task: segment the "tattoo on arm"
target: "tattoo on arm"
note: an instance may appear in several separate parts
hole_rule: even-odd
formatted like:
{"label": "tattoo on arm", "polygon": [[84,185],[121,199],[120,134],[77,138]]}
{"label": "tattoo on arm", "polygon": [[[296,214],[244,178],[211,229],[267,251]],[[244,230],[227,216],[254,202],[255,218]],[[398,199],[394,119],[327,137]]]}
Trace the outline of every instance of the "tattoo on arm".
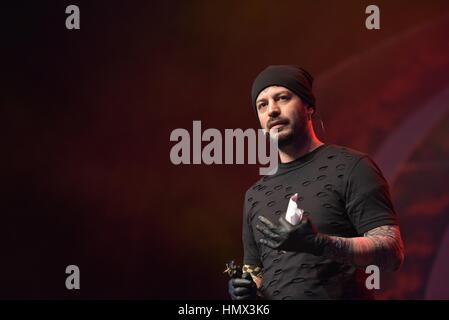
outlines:
{"label": "tattoo on arm", "polygon": [[353,264],[358,267],[364,267],[373,264],[384,270],[397,270],[402,264],[404,257],[404,250],[399,227],[396,225],[387,225],[375,228],[365,233],[363,237],[348,238],[324,235],[320,233],[320,237],[324,238],[324,256],[340,262]]}

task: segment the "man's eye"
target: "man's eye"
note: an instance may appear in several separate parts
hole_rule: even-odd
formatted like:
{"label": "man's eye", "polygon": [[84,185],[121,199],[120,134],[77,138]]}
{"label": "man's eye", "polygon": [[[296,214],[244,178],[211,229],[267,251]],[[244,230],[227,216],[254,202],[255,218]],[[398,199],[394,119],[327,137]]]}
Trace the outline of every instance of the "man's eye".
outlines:
{"label": "man's eye", "polygon": [[259,103],[258,109],[260,109],[266,106],[266,103],[261,103],[260,105]]}
{"label": "man's eye", "polygon": [[280,100],[289,100],[290,97],[288,96],[282,96],[281,95]]}

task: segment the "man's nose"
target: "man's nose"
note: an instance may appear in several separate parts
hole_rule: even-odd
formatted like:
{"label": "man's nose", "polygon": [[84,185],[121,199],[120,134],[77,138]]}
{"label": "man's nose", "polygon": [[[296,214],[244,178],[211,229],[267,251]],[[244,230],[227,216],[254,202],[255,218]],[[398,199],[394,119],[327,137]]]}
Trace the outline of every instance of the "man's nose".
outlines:
{"label": "man's nose", "polygon": [[271,101],[268,106],[269,110],[268,114],[270,117],[274,117],[280,114],[280,109],[276,102],[275,101]]}

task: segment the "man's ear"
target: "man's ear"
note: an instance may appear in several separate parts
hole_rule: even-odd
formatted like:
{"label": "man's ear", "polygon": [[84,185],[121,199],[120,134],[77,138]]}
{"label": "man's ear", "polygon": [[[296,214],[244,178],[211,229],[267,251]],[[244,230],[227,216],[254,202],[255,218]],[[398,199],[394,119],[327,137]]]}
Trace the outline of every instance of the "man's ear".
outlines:
{"label": "man's ear", "polygon": [[308,118],[311,119],[315,112],[315,108],[311,106],[307,106],[306,109],[307,115],[308,113]]}

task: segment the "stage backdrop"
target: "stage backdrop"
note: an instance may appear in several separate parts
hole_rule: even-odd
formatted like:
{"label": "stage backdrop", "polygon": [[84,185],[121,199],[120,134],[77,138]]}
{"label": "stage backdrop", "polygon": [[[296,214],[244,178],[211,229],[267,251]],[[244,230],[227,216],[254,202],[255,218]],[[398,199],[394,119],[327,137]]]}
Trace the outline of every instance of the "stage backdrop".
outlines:
{"label": "stage backdrop", "polygon": [[[76,0],[2,4],[0,24],[2,35],[1,66],[2,156],[0,247],[2,252],[0,298],[77,299],[227,299],[227,277],[222,273],[228,259],[242,260],[241,227],[244,192],[259,178],[257,165],[173,165],[170,160],[170,133],[178,127],[192,131],[192,121],[200,120],[203,128],[257,128],[258,124],[250,103],[250,86],[257,73],[270,64],[296,64],[307,68],[315,77],[317,109],[326,130],[320,134],[324,142],[339,144],[365,152],[374,157],[389,181],[405,244],[406,262],[398,273],[382,275],[379,299],[449,298],[449,183],[449,5],[448,1],[230,1],[81,1]],[[72,264],[79,266],[81,274],[81,290],[65,289],[65,267]],[[365,8],[372,3],[380,8],[380,30],[365,29]],[[67,30],[65,8],[72,3],[80,7],[80,30]]]}

